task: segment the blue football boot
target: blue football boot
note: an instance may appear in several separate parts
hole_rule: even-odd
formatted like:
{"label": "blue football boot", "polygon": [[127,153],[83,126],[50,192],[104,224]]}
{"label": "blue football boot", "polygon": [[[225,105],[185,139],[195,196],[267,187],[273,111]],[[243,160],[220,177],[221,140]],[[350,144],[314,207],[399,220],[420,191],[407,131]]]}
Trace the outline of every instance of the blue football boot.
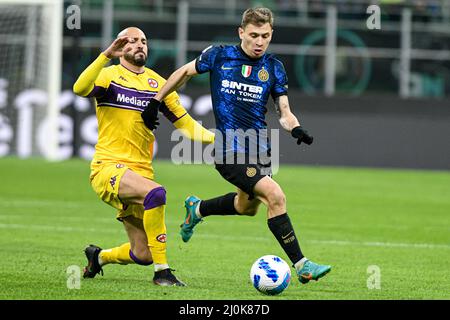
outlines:
{"label": "blue football boot", "polygon": [[180,226],[181,228],[180,233],[183,241],[188,243],[193,234],[193,229],[199,222],[204,221],[200,218],[198,218],[195,212],[197,207],[200,203],[200,199],[195,196],[189,196],[185,201],[186,215],[185,220]]}
{"label": "blue football boot", "polygon": [[303,266],[297,273],[299,280],[302,284],[306,284],[307,283],[311,280],[316,280],[316,281],[320,278],[324,276],[331,271],[331,266],[327,265],[320,265],[313,262],[309,260],[307,260],[304,264]]}

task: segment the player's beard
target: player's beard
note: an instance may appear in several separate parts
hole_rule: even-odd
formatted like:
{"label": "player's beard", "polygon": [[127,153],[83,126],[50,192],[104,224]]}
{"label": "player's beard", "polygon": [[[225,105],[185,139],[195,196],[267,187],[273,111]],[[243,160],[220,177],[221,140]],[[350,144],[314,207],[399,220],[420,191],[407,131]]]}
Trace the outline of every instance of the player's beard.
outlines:
{"label": "player's beard", "polygon": [[[144,66],[146,63],[147,57],[143,51],[139,51],[139,52],[133,54],[127,53],[124,57],[126,61],[127,61],[133,65],[140,67]],[[139,53],[143,53],[143,58],[139,56],[138,58],[137,55]]]}

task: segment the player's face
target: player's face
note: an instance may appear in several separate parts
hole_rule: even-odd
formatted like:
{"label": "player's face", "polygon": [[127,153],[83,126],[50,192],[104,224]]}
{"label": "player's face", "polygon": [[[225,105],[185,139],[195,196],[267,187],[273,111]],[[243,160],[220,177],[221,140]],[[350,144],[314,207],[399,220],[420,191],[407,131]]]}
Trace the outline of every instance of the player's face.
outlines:
{"label": "player's face", "polygon": [[239,29],[239,34],[241,41],[241,45],[244,52],[252,58],[259,58],[264,54],[268,47],[271,40],[273,31],[271,25],[268,23],[259,26],[252,24],[248,24],[244,30],[241,26]]}
{"label": "player's face", "polygon": [[125,47],[125,51],[128,47],[132,47],[130,51],[124,55],[125,60],[134,65],[140,67],[145,65],[147,60],[148,52],[147,40],[144,34],[140,32],[135,32],[137,33],[132,33],[128,34],[129,41]]}

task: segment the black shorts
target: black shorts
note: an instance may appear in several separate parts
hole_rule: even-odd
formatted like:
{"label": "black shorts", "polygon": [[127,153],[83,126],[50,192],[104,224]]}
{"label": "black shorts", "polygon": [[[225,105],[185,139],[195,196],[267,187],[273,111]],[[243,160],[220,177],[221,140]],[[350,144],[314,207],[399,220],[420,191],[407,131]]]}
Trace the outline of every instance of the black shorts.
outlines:
{"label": "black shorts", "polygon": [[259,163],[241,164],[215,164],[216,170],[220,173],[223,178],[232,184],[239,188],[245,192],[249,195],[249,200],[253,200],[255,196],[253,190],[257,182],[266,176],[272,177],[271,163],[263,164]]}

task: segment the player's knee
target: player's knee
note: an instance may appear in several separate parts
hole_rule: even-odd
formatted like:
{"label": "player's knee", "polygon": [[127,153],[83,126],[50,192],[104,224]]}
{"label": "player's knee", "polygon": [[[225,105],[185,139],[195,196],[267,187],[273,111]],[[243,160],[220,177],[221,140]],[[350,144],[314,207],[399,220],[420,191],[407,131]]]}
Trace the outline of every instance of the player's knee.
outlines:
{"label": "player's knee", "polygon": [[253,207],[242,207],[244,208],[239,208],[237,211],[240,213],[238,214],[249,216],[255,216],[257,213],[257,208]]}
{"label": "player's knee", "polygon": [[130,258],[137,264],[142,265],[151,265],[153,262],[152,256],[150,251],[146,248],[141,249],[137,248],[133,248],[135,249],[129,251]]}
{"label": "player's knee", "polygon": [[245,201],[243,202],[238,200],[235,204],[235,208],[238,214],[239,213],[241,215],[252,216],[256,215],[258,209],[258,205],[256,205],[250,202],[251,203],[249,203]]}
{"label": "player's knee", "polygon": [[276,190],[271,190],[267,195],[266,197],[269,205],[269,207],[276,208],[284,207],[286,204],[286,198],[283,192],[280,190],[274,189]]}
{"label": "player's knee", "polygon": [[145,198],[144,203],[144,209],[147,210],[161,206],[166,204],[166,191],[164,187],[160,186],[160,187],[155,188],[150,191]]}

